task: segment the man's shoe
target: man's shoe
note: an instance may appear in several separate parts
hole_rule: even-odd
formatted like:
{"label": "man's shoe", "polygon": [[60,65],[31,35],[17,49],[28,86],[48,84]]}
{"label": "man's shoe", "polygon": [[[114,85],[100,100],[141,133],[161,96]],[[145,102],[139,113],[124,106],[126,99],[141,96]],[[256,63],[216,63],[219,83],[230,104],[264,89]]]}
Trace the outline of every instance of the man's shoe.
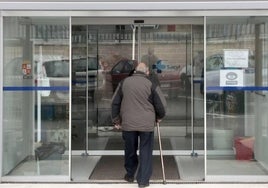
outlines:
{"label": "man's shoe", "polygon": [[147,184],[139,184],[138,187],[141,188],[149,187],[149,183]]}
{"label": "man's shoe", "polygon": [[130,183],[134,182],[134,177],[130,177],[126,174],[124,177],[124,181],[125,180]]}

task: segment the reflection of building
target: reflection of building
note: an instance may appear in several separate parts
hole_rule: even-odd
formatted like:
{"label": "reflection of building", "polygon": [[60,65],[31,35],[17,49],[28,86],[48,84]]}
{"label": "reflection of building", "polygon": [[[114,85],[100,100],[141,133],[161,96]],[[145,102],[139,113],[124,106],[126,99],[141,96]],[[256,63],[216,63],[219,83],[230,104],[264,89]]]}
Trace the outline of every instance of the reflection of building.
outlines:
{"label": "reflection of building", "polygon": [[[267,50],[268,2],[245,1],[242,8],[240,2],[221,1],[169,2],[135,2],[135,6],[130,6],[131,2],[120,2],[120,9],[117,2],[50,2],[42,3],[34,2],[26,4],[18,0],[16,3],[0,3],[1,9],[0,14],[2,50],[1,78],[3,87],[0,92],[1,114],[1,178],[2,182],[18,182],[28,180],[32,182],[72,182],[94,182],[87,174],[77,178],[75,170],[82,156],[90,159],[92,168],[87,168],[92,174],[100,158],[105,155],[122,156],[121,133],[113,130],[110,120],[110,97],[96,92],[101,84],[108,84],[111,75],[109,71],[121,58],[134,59],[154,64],[158,58],[178,69],[165,69],[157,76],[168,81],[160,86],[167,91],[168,107],[167,118],[161,122],[164,139],[164,154],[173,157],[178,171],[191,172],[189,166],[197,163],[193,171],[199,175],[180,173],[181,177],[171,181],[216,182],[268,182],[267,137],[268,133],[266,112],[268,107],[267,94],[268,75]],[[221,87],[219,71],[225,68],[222,56],[225,49],[249,49],[249,67],[238,67],[243,73],[246,87]],[[56,56],[65,61],[69,71],[63,76],[64,68],[58,68],[56,77],[48,79],[49,84],[39,85],[34,71],[35,61],[44,62],[47,58]],[[80,71],[74,72],[74,57],[87,57]],[[53,97],[64,97],[58,93],[64,93],[65,101],[50,100],[39,93],[48,92]],[[33,68],[32,77],[23,76],[23,66],[27,63]],[[204,67],[204,96],[199,92],[201,81],[199,71]],[[89,61],[89,57],[96,57],[96,71],[84,65]],[[129,69],[125,67],[114,72],[113,79],[117,79]],[[143,58],[149,46],[153,46],[155,56]],[[115,173],[102,181],[102,184],[114,179]],[[73,76],[82,77],[74,83]],[[40,152],[40,147],[44,155],[36,155],[36,151]],[[58,147],[64,144],[65,151]],[[168,89],[177,87],[175,92]],[[188,160],[196,162],[189,165]],[[105,94],[113,91],[106,89]],[[191,90],[185,93],[186,87]],[[253,152],[255,160],[251,160]],[[159,178],[151,181],[159,182]],[[200,51],[199,57],[194,56]],[[100,62],[103,67],[97,67]],[[88,167],[86,163],[81,166]],[[21,57],[20,61],[14,60]],[[159,27],[151,27],[155,24]],[[251,159],[243,161],[239,159]],[[194,72],[188,70],[193,68]]]}

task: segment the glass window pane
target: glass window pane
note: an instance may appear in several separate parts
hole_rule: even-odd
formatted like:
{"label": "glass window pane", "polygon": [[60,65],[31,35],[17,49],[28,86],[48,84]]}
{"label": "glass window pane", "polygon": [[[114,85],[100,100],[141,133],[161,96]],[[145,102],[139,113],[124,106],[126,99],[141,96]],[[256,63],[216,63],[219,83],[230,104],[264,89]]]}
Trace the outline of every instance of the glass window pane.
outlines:
{"label": "glass window pane", "polygon": [[[202,73],[204,61],[203,24],[198,25],[148,25],[137,27],[133,36],[133,25],[121,25],[118,31],[119,26],[113,25],[72,25],[72,57],[73,55],[72,64],[72,84],[72,134],[74,138],[72,142],[73,150],[81,151],[82,155],[86,155],[87,149],[89,153],[107,153],[116,154],[124,149],[124,143],[122,139],[121,131],[115,130],[110,119],[111,106],[110,102],[114,91],[118,85],[118,83],[131,74],[136,66],[140,56],[142,62],[148,63],[154,80],[158,80],[160,84],[168,103],[167,115],[161,122],[162,142],[165,152],[175,154],[172,156],[164,156],[166,158],[178,161],[189,170],[189,174],[179,177],[185,180],[191,179],[200,180],[204,179],[204,157],[202,156],[204,148],[204,95],[200,91],[200,81]],[[102,69],[98,70],[93,76],[88,70],[88,78],[85,70],[77,71],[78,64],[74,59],[88,56],[97,57]],[[189,164],[198,163],[198,168],[194,169],[196,176],[192,175]],[[93,87],[87,87],[92,83],[96,83],[98,77],[101,81],[103,77],[106,82],[101,82]],[[194,99],[191,98],[191,76],[194,76],[193,91]],[[175,163],[175,173],[172,174],[172,179],[178,179],[178,169]],[[154,150],[158,152],[159,148],[156,132]],[[194,68],[192,65],[192,57],[195,57]],[[138,50],[139,39],[140,41],[140,53]],[[133,46],[133,39],[134,35],[136,40]],[[190,75],[192,70],[194,70],[194,74]],[[103,161],[101,159],[96,167]],[[194,160],[190,155],[195,156]],[[193,125],[191,119],[194,119]],[[141,28],[141,32],[137,31]]]}
{"label": "glass window pane", "polygon": [[35,17],[4,17],[4,57],[3,94],[3,163],[2,175],[7,176],[30,176],[53,175],[69,175],[69,158],[68,154],[69,146],[69,120],[68,116],[69,96],[69,34],[68,18],[63,18],[51,17],[47,18]]}
{"label": "glass window pane", "polygon": [[268,157],[267,147],[268,143],[267,134],[268,130],[267,115],[263,112],[267,111],[267,61],[267,36],[268,17],[208,17],[206,26],[207,28],[206,76],[207,124],[207,175],[255,175],[259,176],[268,174]]}

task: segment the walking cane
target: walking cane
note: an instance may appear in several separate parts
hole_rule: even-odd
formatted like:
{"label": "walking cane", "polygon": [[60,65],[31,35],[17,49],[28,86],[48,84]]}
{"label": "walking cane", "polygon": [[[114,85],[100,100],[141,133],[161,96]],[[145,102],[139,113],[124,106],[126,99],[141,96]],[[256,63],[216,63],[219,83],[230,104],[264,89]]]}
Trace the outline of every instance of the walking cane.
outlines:
{"label": "walking cane", "polygon": [[162,149],[161,138],[159,124],[159,122],[155,123],[157,124],[157,128],[159,143],[160,154],[161,162],[162,170],[163,180],[163,184],[166,184],[165,171],[163,159]]}

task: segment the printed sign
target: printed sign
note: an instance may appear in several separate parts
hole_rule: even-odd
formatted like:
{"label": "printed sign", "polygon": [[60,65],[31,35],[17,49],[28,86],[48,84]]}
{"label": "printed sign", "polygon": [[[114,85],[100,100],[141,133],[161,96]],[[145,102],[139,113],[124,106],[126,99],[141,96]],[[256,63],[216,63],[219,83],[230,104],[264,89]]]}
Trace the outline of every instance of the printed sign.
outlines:
{"label": "printed sign", "polygon": [[22,72],[24,80],[25,79],[29,79],[33,77],[31,75],[32,71],[32,67],[30,63],[23,63],[22,66]]}
{"label": "printed sign", "polygon": [[224,67],[241,68],[247,68],[248,66],[248,62],[249,50],[245,49],[237,50],[238,49],[232,50],[226,50],[228,49],[224,50]]}
{"label": "printed sign", "polygon": [[243,70],[241,69],[223,69],[225,70],[220,70],[220,86],[223,87],[239,87],[244,86],[244,79]]}
{"label": "printed sign", "polygon": [[22,64],[22,68],[23,72],[24,75],[28,75],[31,74],[31,64],[24,63],[26,64]]}

